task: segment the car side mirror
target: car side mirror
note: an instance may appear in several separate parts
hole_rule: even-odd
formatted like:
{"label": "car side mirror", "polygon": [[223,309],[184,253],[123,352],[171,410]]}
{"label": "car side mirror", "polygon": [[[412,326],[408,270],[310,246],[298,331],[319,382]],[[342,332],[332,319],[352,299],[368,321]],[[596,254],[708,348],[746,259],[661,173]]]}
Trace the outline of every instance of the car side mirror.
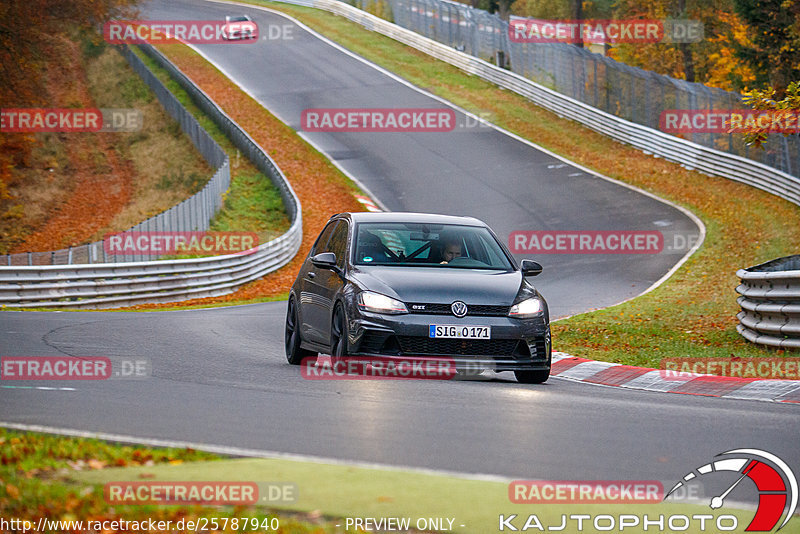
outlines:
{"label": "car side mirror", "polygon": [[312,257],[311,261],[314,266],[327,269],[336,270],[338,265],[336,265],[337,259],[335,253],[331,252],[323,252],[325,253],[320,253]]}
{"label": "car side mirror", "polygon": [[532,260],[524,259],[521,262],[521,269],[524,276],[535,276],[540,275],[543,269],[542,266],[537,262]]}

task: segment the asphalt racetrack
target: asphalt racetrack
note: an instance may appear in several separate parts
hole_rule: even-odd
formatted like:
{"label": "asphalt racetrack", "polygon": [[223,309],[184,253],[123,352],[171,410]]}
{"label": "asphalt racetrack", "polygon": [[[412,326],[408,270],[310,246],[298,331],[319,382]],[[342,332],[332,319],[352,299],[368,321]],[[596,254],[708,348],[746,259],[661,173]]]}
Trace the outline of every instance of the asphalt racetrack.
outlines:
{"label": "asphalt racetrack", "polygon": [[[597,386],[553,378],[543,385],[519,385],[511,374],[492,375],[486,381],[307,381],[285,360],[283,342],[285,301],[207,310],[136,313],[0,312],[0,356],[105,356],[115,360],[145,360],[149,376],[137,379],[51,383],[3,381],[0,387],[0,422],[14,423],[304,455],[338,460],[524,479],[575,480],[674,480],[723,451],[744,447],[764,449],[800,467],[800,410],[794,405],[669,394]],[[686,213],[657,199],[603,179],[492,128],[471,124],[461,111],[455,110],[459,127],[446,133],[302,133],[370,191],[387,209],[469,215],[485,220],[503,240],[515,230],[657,230],[669,235],[699,235],[700,229]],[[293,40],[266,40],[250,45],[201,45],[198,49],[278,117],[299,130],[302,111],[311,108],[447,108],[444,104],[293,25]],[[543,264],[545,273],[533,280],[549,301],[554,317],[610,305],[637,295],[667,273],[687,253],[686,249],[647,255],[551,255],[535,258]],[[227,14],[248,12],[260,26],[292,24],[289,19],[264,11],[201,1],[166,0],[144,4],[145,19],[219,20]]]}

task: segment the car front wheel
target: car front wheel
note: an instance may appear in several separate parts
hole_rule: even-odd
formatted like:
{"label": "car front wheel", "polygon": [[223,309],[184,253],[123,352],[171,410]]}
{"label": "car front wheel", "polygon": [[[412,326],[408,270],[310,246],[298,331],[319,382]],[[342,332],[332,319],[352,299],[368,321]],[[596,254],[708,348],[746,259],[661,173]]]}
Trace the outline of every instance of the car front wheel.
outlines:
{"label": "car front wheel", "polygon": [[347,328],[344,310],[341,304],[337,304],[334,310],[331,329],[331,357],[332,361],[340,361],[347,357]]}
{"label": "car front wheel", "polygon": [[546,382],[548,380],[550,373],[550,369],[545,370],[540,370],[530,371],[522,370],[514,371],[514,373],[518,382],[528,384],[537,384]]}
{"label": "car front wheel", "polygon": [[301,348],[301,338],[299,330],[299,317],[296,304],[294,298],[290,298],[288,305],[285,332],[285,348],[287,360],[291,365],[300,365],[303,358],[317,356],[315,352]]}

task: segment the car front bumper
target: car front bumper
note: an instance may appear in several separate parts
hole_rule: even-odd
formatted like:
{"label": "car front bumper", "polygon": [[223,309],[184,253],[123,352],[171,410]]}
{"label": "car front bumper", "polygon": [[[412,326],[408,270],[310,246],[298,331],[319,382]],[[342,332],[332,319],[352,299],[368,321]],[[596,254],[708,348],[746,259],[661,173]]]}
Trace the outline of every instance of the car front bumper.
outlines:
{"label": "car front bumper", "polygon": [[[466,371],[486,369],[497,371],[530,370],[548,370],[551,364],[551,347],[549,326],[543,315],[524,320],[494,316],[468,316],[461,319],[451,315],[419,314],[381,315],[354,309],[348,315],[348,354],[360,356],[377,356],[390,359],[401,359],[419,357],[450,360],[454,362],[457,369]],[[429,338],[429,327],[435,324],[442,325],[491,326],[491,340],[450,339]]]}

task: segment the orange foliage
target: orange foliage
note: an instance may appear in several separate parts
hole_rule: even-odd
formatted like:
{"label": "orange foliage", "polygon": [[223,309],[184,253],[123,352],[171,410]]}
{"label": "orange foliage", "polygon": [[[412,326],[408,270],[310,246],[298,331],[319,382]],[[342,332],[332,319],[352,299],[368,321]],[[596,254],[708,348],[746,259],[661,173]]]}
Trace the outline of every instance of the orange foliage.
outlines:
{"label": "orange foliage", "polygon": [[[137,0],[3,0],[0,5],[0,98],[3,108],[38,107],[57,107],[47,100],[48,92],[45,85],[44,75],[47,65],[46,49],[51,42],[73,31],[90,32],[99,24],[112,17],[132,17],[137,13],[132,7]],[[32,135],[2,133],[0,137],[0,218],[16,218],[21,207],[8,190],[14,179],[13,168],[28,166],[36,137]]]}
{"label": "orange foliage", "polygon": [[[707,60],[712,67],[708,69],[708,74],[705,84],[711,86],[733,91],[737,90],[736,84],[742,84],[746,86],[755,82],[755,75],[750,66],[744,63],[735,55],[734,42],[744,45],[751,45],[750,41],[747,35],[747,27],[735,13],[719,12],[717,15],[721,23],[729,28],[728,34],[713,35],[708,37],[709,42],[715,45],[715,50],[709,54]],[[734,79],[739,81],[734,83]]]}

